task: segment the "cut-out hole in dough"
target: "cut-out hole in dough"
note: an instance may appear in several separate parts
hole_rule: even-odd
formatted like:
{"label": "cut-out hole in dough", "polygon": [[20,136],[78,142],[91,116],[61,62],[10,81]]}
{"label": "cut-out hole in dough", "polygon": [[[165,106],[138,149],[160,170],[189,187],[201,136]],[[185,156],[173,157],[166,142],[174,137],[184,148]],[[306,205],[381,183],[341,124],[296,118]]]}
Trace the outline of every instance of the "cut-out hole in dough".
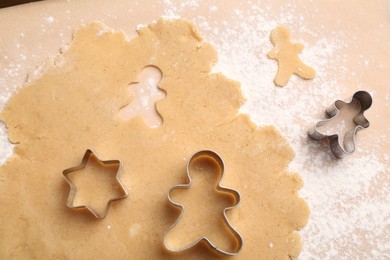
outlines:
{"label": "cut-out hole in dough", "polygon": [[352,138],[354,137],[353,132],[356,126],[357,126],[353,119],[360,114],[361,108],[361,103],[357,99],[353,99],[350,103],[339,102],[338,105],[339,111],[338,115],[324,124],[317,127],[318,131],[326,135],[331,135],[338,134],[339,138],[338,140],[340,145],[347,151],[351,150],[350,145],[352,142]]}
{"label": "cut-out hole in dough", "polygon": [[[245,240],[243,250],[233,259],[281,259],[289,255],[295,259],[301,250],[301,239],[296,231],[306,225],[309,213],[307,203],[296,194],[303,184],[298,175],[285,171],[293,157],[293,150],[282,135],[273,127],[257,127],[247,116],[238,114],[243,98],[239,84],[220,74],[210,74],[210,69],[217,58],[216,50],[204,40],[192,23],[182,20],[162,20],[145,27],[137,37],[129,41],[123,33],[108,33],[101,36],[96,34],[103,28],[98,22],[78,28],[69,49],[64,54],[64,68],[53,67],[40,78],[19,89],[9,101],[1,117],[6,122],[10,138],[22,144],[15,146],[15,154],[0,170],[0,200],[0,258],[65,258],[71,253],[74,258],[83,259],[99,258],[106,259],[141,258],[156,259],[180,258],[193,259],[215,258],[210,249],[200,246],[180,254],[165,252],[162,241],[163,236],[181,212],[167,200],[168,188],[175,184],[186,183],[185,162],[189,152],[199,150],[199,146],[218,149],[226,161],[227,170],[222,185],[240,190],[242,204],[227,212],[227,218]],[[100,152],[104,159],[120,159],[124,166],[121,179],[129,191],[129,198],[112,204],[105,219],[91,222],[91,215],[86,211],[87,218],[66,207],[65,203],[69,188],[60,173],[64,168],[78,164],[82,151],[89,146]],[[131,124],[141,118],[120,122],[118,106],[112,115],[113,106],[123,103],[126,86],[137,79],[125,80],[135,68],[138,74],[150,60],[156,60],[163,74],[163,81],[158,85],[167,89],[167,97],[158,103],[164,123],[158,128],[149,128],[144,124]],[[220,221],[221,217],[218,213],[226,200],[218,201],[214,216]],[[174,201],[183,202],[181,198],[193,191],[191,187],[178,197]],[[230,237],[230,233],[217,231],[214,225],[212,229],[219,236]],[[162,142],[168,133],[174,134],[172,141]],[[112,86],[122,86],[121,98]],[[177,72],[186,71],[185,77],[177,78]],[[110,52],[110,58],[102,59],[102,53]],[[190,213],[189,205],[182,203],[186,208],[184,214]],[[128,57],[142,57],[131,62]],[[217,246],[223,244],[209,237]],[[191,221],[189,231],[196,230]],[[272,251],[268,246],[270,241],[274,244]],[[54,101],[52,93],[61,98]],[[173,236],[177,242],[181,237]],[[91,66],[92,59],[97,66]]]}
{"label": "cut-out hole in dough", "polygon": [[135,117],[140,116],[149,127],[154,128],[161,126],[163,120],[157,111],[155,105],[156,101],[163,99],[166,95],[164,91],[158,88],[158,84],[162,79],[162,72],[157,67],[153,66],[146,66],[141,72],[139,78],[137,82],[130,83],[129,88],[129,94],[131,95],[132,99],[130,103],[119,110],[119,117],[124,120],[130,120]]}

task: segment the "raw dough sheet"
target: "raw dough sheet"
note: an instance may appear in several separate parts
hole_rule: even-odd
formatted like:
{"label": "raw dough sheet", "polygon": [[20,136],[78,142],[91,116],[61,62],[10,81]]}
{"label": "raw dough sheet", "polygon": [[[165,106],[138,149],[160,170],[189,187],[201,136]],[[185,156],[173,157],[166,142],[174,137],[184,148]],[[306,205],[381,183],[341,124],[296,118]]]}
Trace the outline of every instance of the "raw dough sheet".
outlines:
{"label": "raw dough sheet", "polygon": [[[147,259],[168,258],[173,256],[162,247],[163,234],[176,219],[179,212],[168,203],[167,192],[172,185],[186,182],[185,168],[187,159],[196,151],[207,148],[219,152],[227,165],[222,185],[241,192],[241,205],[228,213],[228,218],[245,240],[244,248],[237,258],[248,259],[297,257],[301,249],[300,236],[295,232],[306,224],[309,212],[306,203],[296,194],[302,183],[299,175],[285,171],[293,156],[293,151],[281,134],[272,126],[258,128],[247,116],[237,114],[243,99],[238,82],[232,81],[220,73],[210,73],[217,60],[217,53],[211,45],[203,41],[193,24],[183,20],[169,21],[161,20],[138,31],[140,36],[128,41],[122,32],[113,32],[101,24],[95,23],[81,27],[76,31],[71,47],[53,61],[55,65],[48,69],[43,76],[20,89],[10,100],[1,117],[6,123],[10,140],[15,144],[14,153],[0,169],[0,197],[2,204],[0,211],[0,256],[7,258],[76,258],[83,259],[95,257]],[[102,220],[68,209],[65,203],[69,188],[62,176],[62,170],[77,165],[88,148],[92,148],[101,160],[120,159],[124,166],[122,180],[129,193],[129,197],[112,205],[106,218]],[[150,65],[158,67],[163,75],[158,87],[166,92],[166,98],[156,102],[156,107],[164,122],[159,128],[149,128],[140,117],[127,121],[118,116],[118,111],[132,100],[127,91],[129,83],[135,82],[142,69]],[[199,247],[178,256],[185,259],[213,256],[207,248]],[[186,225],[187,233],[197,233],[197,223]],[[213,237],[222,247],[229,247],[229,241]],[[186,232],[178,232],[178,239],[185,239]],[[189,208],[204,201],[192,201]],[[204,228],[214,229],[213,225]]]}
{"label": "raw dough sheet", "polygon": [[[385,259],[390,258],[390,246],[388,239],[390,232],[390,153],[390,98],[389,94],[390,48],[390,2],[386,0],[362,1],[341,1],[336,4],[325,0],[308,1],[266,0],[219,1],[209,0],[197,1],[116,0],[114,6],[110,0],[59,0],[55,1],[44,1],[0,10],[0,31],[2,36],[0,40],[0,106],[2,110],[15,90],[25,85],[26,76],[31,80],[43,74],[45,67],[40,66],[46,59],[58,55],[60,46],[65,46],[71,41],[74,29],[83,24],[100,21],[117,31],[122,29],[131,40],[138,35],[135,28],[139,29],[162,17],[174,19],[181,17],[194,23],[205,41],[210,42],[218,53],[218,60],[211,72],[220,72],[239,83],[246,101],[240,108],[240,113],[248,113],[251,120],[258,126],[274,125],[288,141],[296,154],[289,166],[290,171],[299,173],[305,183],[299,193],[310,206],[310,217],[306,226],[300,232],[302,244],[301,259],[325,259],[346,258]],[[366,90],[373,95],[373,105],[365,114],[371,126],[357,135],[357,149],[354,154],[340,160],[335,160],[326,142],[311,141],[307,135],[307,130],[324,117],[324,110],[337,99],[346,99],[358,90]],[[283,88],[276,87],[273,81],[278,68],[277,62],[269,59],[266,54],[274,48],[270,40],[270,34],[277,26],[286,26],[291,33],[291,41],[303,44],[305,49],[298,55],[304,63],[314,68],[317,74],[313,80],[303,80],[294,74]],[[0,163],[5,162],[13,153],[4,124],[0,124]],[[80,151],[63,167],[69,167],[79,164],[84,151]],[[120,159],[113,156],[96,151],[100,159]],[[180,183],[186,182],[184,168],[180,174]],[[182,159],[186,161],[194,151],[190,150]],[[139,226],[135,225],[131,230],[136,233]],[[134,73],[142,78],[143,71]],[[268,247],[276,248],[271,240]],[[135,75],[131,80],[139,80]],[[172,180],[170,184],[179,184]]]}

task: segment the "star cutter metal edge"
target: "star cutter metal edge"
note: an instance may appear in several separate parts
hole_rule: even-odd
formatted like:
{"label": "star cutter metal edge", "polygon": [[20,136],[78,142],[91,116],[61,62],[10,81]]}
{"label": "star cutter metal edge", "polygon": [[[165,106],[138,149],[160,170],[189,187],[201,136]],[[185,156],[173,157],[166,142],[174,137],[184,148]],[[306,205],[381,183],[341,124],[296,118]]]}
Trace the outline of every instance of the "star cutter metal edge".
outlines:
{"label": "star cutter metal edge", "polygon": [[[87,149],[82,159],[81,163],[77,166],[63,170],[63,175],[67,183],[69,184],[70,188],[69,194],[67,200],[67,207],[73,209],[85,209],[92,213],[95,217],[100,219],[105,218],[112,202],[123,199],[128,197],[128,193],[124,187],[124,186],[120,180],[120,176],[122,172],[122,165],[121,161],[117,160],[111,160],[103,161],[98,158],[92,150]],[[119,165],[116,175],[116,181],[120,188],[123,195],[109,200],[106,206],[103,214],[100,214],[92,208],[87,205],[82,205],[74,207],[73,202],[77,191],[77,187],[71,180],[67,175],[73,172],[84,169],[86,165],[89,160],[91,155],[94,155],[97,160],[104,165]]]}
{"label": "star cutter metal edge", "polygon": [[[226,211],[231,210],[239,206],[240,202],[240,193],[236,190],[227,188],[220,185],[224,175],[224,162],[220,155],[213,151],[209,150],[201,150],[192,155],[188,162],[186,167],[187,175],[189,182],[186,184],[181,184],[175,185],[169,190],[168,195],[169,202],[176,207],[180,208],[181,212],[175,223],[171,225],[164,235],[163,240],[164,245],[167,250],[174,253],[179,253],[192,248],[198,244],[203,241],[208,245],[208,247],[223,255],[232,256],[239,254],[243,246],[243,240],[241,236],[238,232],[230,223],[226,215]],[[190,188],[192,184],[192,180],[189,168],[193,161],[202,156],[207,156],[212,159],[216,161],[220,167],[221,177],[215,190],[222,191],[226,191],[234,195],[235,200],[236,204],[230,207],[224,208],[223,213],[223,219],[227,227],[233,234],[237,240],[237,252],[229,252],[221,249],[216,246],[205,236],[202,237],[194,242],[194,243],[187,247],[176,250],[169,248],[166,243],[166,238],[169,232],[175,227],[182,217],[184,210],[184,206],[180,204],[174,202],[170,196],[171,192],[176,189],[186,189]]]}
{"label": "star cutter metal edge", "polygon": [[[320,121],[307,131],[311,139],[318,140],[325,138],[329,138],[330,146],[332,152],[336,158],[340,159],[347,155],[352,154],[355,150],[355,139],[356,133],[360,130],[367,129],[370,124],[368,120],[364,117],[364,112],[370,108],[372,104],[372,97],[368,92],[364,91],[358,91],[346,102],[341,100],[337,100],[326,110],[326,114],[328,119]],[[361,107],[360,111],[353,119],[355,126],[352,130],[346,133],[345,136],[348,136],[352,141],[346,144],[342,145],[339,142],[339,134],[330,135],[326,135],[318,131],[317,127],[324,125],[327,122],[331,120],[339,114],[340,110],[339,111],[340,104],[346,105],[351,103],[355,99],[360,103]]]}

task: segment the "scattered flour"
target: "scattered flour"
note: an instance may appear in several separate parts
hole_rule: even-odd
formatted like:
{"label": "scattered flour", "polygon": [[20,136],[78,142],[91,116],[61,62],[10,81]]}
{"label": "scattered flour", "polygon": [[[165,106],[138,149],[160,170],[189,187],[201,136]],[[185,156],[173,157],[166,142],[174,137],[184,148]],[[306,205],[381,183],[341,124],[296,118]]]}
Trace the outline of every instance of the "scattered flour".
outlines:
{"label": "scattered flour", "polygon": [[130,237],[134,237],[138,235],[140,232],[142,228],[142,226],[141,225],[136,223],[137,224],[133,224],[129,229],[129,235]]}
{"label": "scattered flour", "polygon": [[54,20],[53,16],[49,16],[44,18],[46,21],[46,22],[50,24],[54,22]]}
{"label": "scattered flour", "polygon": [[4,123],[0,121],[0,165],[2,165],[6,161],[8,157],[12,155],[13,151],[13,145],[11,144],[10,143],[8,139],[7,131],[6,127]]}
{"label": "scattered flour", "polygon": [[[249,114],[258,125],[275,125],[288,139],[297,154],[290,166],[291,170],[299,172],[304,179],[305,185],[300,193],[309,204],[311,211],[309,223],[301,232],[303,244],[303,248],[300,258],[305,259],[361,258],[390,258],[389,228],[390,224],[390,198],[389,187],[382,186],[383,190],[373,190],[373,186],[385,177],[386,166],[381,163],[380,159],[386,159],[385,156],[374,153],[375,148],[385,137],[378,137],[374,145],[366,145],[363,140],[358,140],[361,145],[367,148],[362,157],[347,157],[342,160],[333,159],[330,154],[328,144],[309,141],[306,130],[323,117],[324,109],[337,99],[346,98],[338,79],[346,79],[355,73],[346,66],[348,57],[342,53],[342,48],[348,46],[346,42],[347,36],[340,31],[315,32],[307,28],[305,17],[312,15],[308,13],[302,14],[293,11],[297,8],[292,3],[282,8],[279,16],[273,16],[266,6],[252,5],[249,10],[232,9],[220,17],[230,17],[230,20],[212,19],[216,12],[223,9],[216,5],[209,9],[209,17],[200,16],[192,19],[198,26],[206,41],[210,42],[218,49],[219,61],[214,70],[240,82],[247,100],[240,112]],[[305,48],[300,56],[304,62],[315,68],[318,76],[313,81],[305,81],[293,76],[288,85],[283,88],[275,87],[273,81],[277,68],[276,62],[268,59],[266,53],[273,48],[268,37],[271,30],[282,23],[292,29],[292,40],[304,44]],[[165,0],[165,15],[173,17],[181,16],[186,18],[186,13],[194,9],[171,4]],[[369,68],[369,60],[360,55],[362,65]],[[310,43],[298,37],[304,34],[311,39]],[[271,240],[268,246],[273,247]]]}
{"label": "scattered flour", "polygon": [[[291,170],[299,172],[306,183],[300,193],[310,205],[311,213],[308,225],[301,231],[303,247],[300,259],[364,258],[390,259],[389,231],[390,223],[390,187],[386,184],[379,190],[373,190],[373,186],[385,179],[385,166],[379,160],[389,161],[389,155],[378,155],[373,152],[374,147],[387,138],[381,135],[371,148],[363,140],[358,141],[367,148],[364,158],[348,157],[342,160],[333,160],[329,153],[323,153],[328,149],[327,144],[310,141],[306,133],[307,129],[322,118],[324,108],[335,100],[345,96],[340,87],[339,79],[347,80],[354,72],[347,68],[346,63],[348,58],[340,49],[347,46],[345,34],[340,31],[327,31],[322,25],[320,33],[307,28],[305,18],[320,12],[316,10],[313,14],[296,12],[294,4],[288,4],[281,7],[279,16],[275,16],[267,6],[252,5],[250,8],[232,9],[221,17],[230,17],[229,21],[222,19],[210,19],[223,10],[221,1],[206,8],[210,16],[201,16],[191,19],[198,27],[206,41],[210,42],[218,49],[219,61],[214,70],[240,82],[247,100],[240,112],[250,114],[253,121],[260,125],[275,125],[287,138],[296,152],[296,157],[290,166]],[[273,80],[277,67],[276,62],[268,59],[265,54],[272,48],[269,38],[270,31],[282,23],[291,28],[293,41],[304,43],[305,49],[300,56],[304,62],[314,67],[318,75],[314,80],[307,82],[294,76],[284,88],[274,87]],[[201,1],[195,0],[185,1],[178,4],[172,0],[162,0],[164,7],[163,17],[174,19],[180,17],[186,18],[187,14],[203,7]],[[20,78],[20,63],[24,62],[28,54],[21,52],[21,57],[12,61],[5,56],[3,70],[7,78]],[[4,124],[0,123],[0,165],[12,154],[13,146],[9,144]],[[5,90],[0,93],[0,109],[2,109],[17,85],[5,86],[5,78],[0,77],[0,87]],[[41,76],[46,66],[41,66],[30,74],[30,79]],[[369,69],[372,62],[361,54],[359,64]],[[136,225],[129,229],[129,236],[136,236],[141,228]],[[49,24],[53,24],[54,18],[50,16],[43,19]],[[306,43],[299,35],[308,35],[311,41]],[[103,34],[111,30],[103,30],[97,34]],[[276,246],[269,240],[269,248]],[[20,40],[25,37],[24,33],[20,33]]]}
{"label": "scattered flour", "polygon": [[104,25],[103,28],[96,33],[98,36],[101,36],[108,33],[113,33],[114,31],[113,29],[107,26],[106,26],[103,24]]}

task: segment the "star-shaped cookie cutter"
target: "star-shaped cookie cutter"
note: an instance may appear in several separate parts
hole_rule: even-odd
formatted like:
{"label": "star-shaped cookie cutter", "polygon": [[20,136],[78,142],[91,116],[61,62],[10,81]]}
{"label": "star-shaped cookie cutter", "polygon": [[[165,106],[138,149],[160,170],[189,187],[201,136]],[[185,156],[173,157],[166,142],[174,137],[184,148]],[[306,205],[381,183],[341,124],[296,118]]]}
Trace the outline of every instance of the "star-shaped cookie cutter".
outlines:
{"label": "star-shaped cookie cutter", "polygon": [[[69,194],[67,200],[67,206],[72,209],[86,209],[91,213],[97,218],[105,218],[112,202],[123,199],[128,197],[128,193],[121,182],[120,177],[122,170],[122,165],[121,161],[117,160],[111,160],[103,161],[99,159],[91,149],[87,149],[83,157],[80,165],[67,169],[63,170],[63,175],[68,184],[69,184],[70,188]],[[100,214],[91,207],[87,205],[73,206],[73,203],[76,195],[77,189],[76,185],[72,181],[68,176],[70,173],[81,170],[85,168],[89,160],[91,155],[94,155],[96,159],[102,164],[106,166],[114,165],[112,166],[119,166],[116,175],[116,181],[121,190],[123,195],[109,200],[107,203],[103,214]]]}
{"label": "star-shaped cookie cutter", "polygon": [[[179,184],[174,186],[169,190],[168,195],[169,202],[176,207],[180,208],[181,212],[179,216],[173,225],[165,232],[163,240],[165,248],[170,251],[175,253],[179,253],[192,248],[201,242],[204,241],[210,248],[223,255],[233,256],[239,254],[242,248],[243,244],[243,240],[241,236],[236,229],[232,226],[227,217],[226,212],[235,208],[240,204],[240,195],[238,191],[221,186],[220,184],[223,178],[224,172],[224,162],[220,155],[213,151],[209,150],[202,150],[192,155],[188,162],[186,167],[187,175],[189,182],[186,184]],[[173,190],[180,189],[188,189],[192,184],[192,179],[190,173],[190,167],[193,161],[198,158],[203,156],[206,156],[216,161],[220,167],[221,177],[216,188],[216,190],[230,193],[235,195],[234,196],[236,204],[230,207],[224,208],[223,213],[223,219],[227,227],[234,235],[237,239],[237,250],[234,252],[229,252],[217,247],[205,236],[201,237],[192,244],[190,246],[178,249],[177,250],[169,248],[166,242],[166,238],[170,230],[172,230],[178,223],[182,217],[184,212],[184,206],[173,201],[170,195]]]}
{"label": "star-shaped cookie cutter", "polygon": [[[364,91],[358,91],[346,102],[339,100],[335,101],[326,111],[328,119],[320,121],[308,130],[308,134],[311,138],[315,140],[319,140],[324,138],[328,138],[330,143],[330,147],[332,152],[336,158],[342,158],[346,155],[352,154],[355,150],[355,139],[356,133],[360,130],[368,128],[370,124],[364,115],[364,112],[371,107],[372,103],[372,97],[368,92]],[[356,125],[352,129],[345,134],[344,140],[351,140],[342,145],[339,143],[339,134],[327,135],[321,132],[316,128],[323,125],[338,115],[340,111],[340,107],[350,104],[353,100],[357,100],[360,104],[361,108],[359,113],[353,118],[353,123]]]}

